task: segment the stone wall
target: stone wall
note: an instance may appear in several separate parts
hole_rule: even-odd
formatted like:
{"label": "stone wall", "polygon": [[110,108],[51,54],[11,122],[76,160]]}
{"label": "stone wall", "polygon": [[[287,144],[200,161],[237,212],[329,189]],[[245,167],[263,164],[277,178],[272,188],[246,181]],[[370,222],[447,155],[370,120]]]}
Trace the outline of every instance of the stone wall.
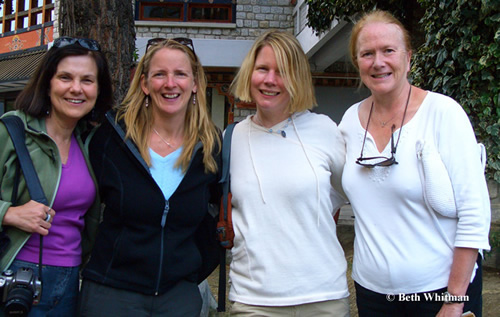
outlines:
{"label": "stone wall", "polygon": [[59,37],[60,35],[59,31],[60,25],[59,19],[60,13],[60,1],[54,1],[54,5],[53,22],[53,38],[55,39]]}
{"label": "stone wall", "polygon": [[[490,244],[499,243],[500,235],[500,188],[499,184],[493,181],[489,181],[488,184],[491,206],[491,219],[490,240]],[[492,267],[500,270],[500,245],[492,245],[493,248],[491,252],[485,254],[485,258],[484,265],[488,267]],[[493,237],[497,237],[494,240]]]}
{"label": "stone wall", "polygon": [[290,0],[238,0],[236,7],[236,23],[201,23],[179,22],[168,22],[136,21],[136,37],[174,37],[185,36],[193,38],[222,39],[253,40],[268,29],[281,29],[293,33],[293,10],[294,6]]}
{"label": "stone wall", "polygon": [[235,107],[234,112],[234,122],[240,122],[244,120],[247,116],[251,114],[255,114],[256,110],[254,109],[239,109]]}
{"label": "stone wall", "polygon": [[489,194],[491,203],[492,215],[492,223],[496,223],[500,224],[500,188],[499,184],[494,181],[489,181],[488,184]]}
{"label": "stone wall", "polygon": [[[194,38],[223,39],[253,40],[268,29],[281,29],[293,33],[294,28],[293,21],[293,12],[294,6],[290,0],[238,0],[236,7],[236,23],[200,23],[178,22],[170,22],[136,21],[136,37],[172,37],[185,36]],[[59,37],[59,18],[60,6],[59,1],[55,1],[54,20],[54,38]]]}

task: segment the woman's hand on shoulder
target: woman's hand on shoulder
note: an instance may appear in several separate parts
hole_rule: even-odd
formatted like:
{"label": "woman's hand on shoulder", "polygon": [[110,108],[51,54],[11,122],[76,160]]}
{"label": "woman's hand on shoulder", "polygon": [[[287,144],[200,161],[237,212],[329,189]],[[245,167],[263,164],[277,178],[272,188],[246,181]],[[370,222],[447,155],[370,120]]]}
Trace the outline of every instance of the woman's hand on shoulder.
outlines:
{"label": "woman's hand on shoulder", "polygon": [[44,236],[48,234],[55,212],[53,209],[40,203],[31,200],[24,205],[8,208],[3,220],[2,226],[11,226],[16,227],[26,232],[33,233],[37,233]]}

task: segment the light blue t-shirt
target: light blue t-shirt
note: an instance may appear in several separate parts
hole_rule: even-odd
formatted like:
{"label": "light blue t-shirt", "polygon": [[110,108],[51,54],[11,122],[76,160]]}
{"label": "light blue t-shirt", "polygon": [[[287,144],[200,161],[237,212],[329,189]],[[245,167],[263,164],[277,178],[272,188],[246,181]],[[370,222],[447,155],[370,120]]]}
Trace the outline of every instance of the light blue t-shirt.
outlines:
{"label": "light blue t-shirt", "polygon": [[181,147],[164,157],[161,156],[149,148],[149,152],[151,157],[152,166],[150,167],[150,171],[154,180],[155,180],[158,185],[163,193],[166,200],[168,200],[174,192],[182,180],[184,176],[181,168],[175,168],[174,166],[180,155],[182,151],[182,147]]}

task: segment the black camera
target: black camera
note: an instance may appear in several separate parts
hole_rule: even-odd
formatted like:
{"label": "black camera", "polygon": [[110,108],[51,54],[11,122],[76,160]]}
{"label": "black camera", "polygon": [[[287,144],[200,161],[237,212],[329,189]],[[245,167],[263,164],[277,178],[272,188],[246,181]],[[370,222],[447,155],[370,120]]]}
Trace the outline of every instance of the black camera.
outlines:
{"label": "black camera", "polygon": [[22,267],[15,272],[11,270],[7,270],[0,275],[0,294],[2,294],[2,303],[4,303],[4,311],[6,315],[26,316],[31,309],[32,304],[38,304],[41,298],[42,284],[39,278],[33,274],[33,269]]}

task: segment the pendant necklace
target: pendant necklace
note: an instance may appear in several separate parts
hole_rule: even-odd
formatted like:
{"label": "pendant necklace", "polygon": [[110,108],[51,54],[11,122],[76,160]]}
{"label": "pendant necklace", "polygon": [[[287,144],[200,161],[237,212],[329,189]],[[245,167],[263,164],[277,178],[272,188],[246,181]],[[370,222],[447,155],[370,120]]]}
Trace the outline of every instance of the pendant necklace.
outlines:
{"label": "pendant necklace", "polygon": [[168,146],[173,149],[174,147],[175,149],[175,147],[163,138],[154,127],[153,130],[164,143]]}
{"label": "pendant necklace", "polygon": [[382,128],[383,128],[397,116],[400,112],[400,109],[396,114],[389,119],[385,121],[383,121],[377,118],[377,119],[379,122]]}
{"label": "pendant necklace", "polygon": [[[408,95],[404,109],[402,120],[398,137],[396,144],[396,149],[398,145],[400,138],[406,115],[411,95],[412,88],[411,84],[410,86]],[[369,125],[373,110],[374,106],[374,101],[372,101],[368,118],[362,146],[362,150],[364,147],[365,143]],[[396,127],[394,124],[393,126],[394,130]],[[387,120],[386,124],[389,122]]]}

